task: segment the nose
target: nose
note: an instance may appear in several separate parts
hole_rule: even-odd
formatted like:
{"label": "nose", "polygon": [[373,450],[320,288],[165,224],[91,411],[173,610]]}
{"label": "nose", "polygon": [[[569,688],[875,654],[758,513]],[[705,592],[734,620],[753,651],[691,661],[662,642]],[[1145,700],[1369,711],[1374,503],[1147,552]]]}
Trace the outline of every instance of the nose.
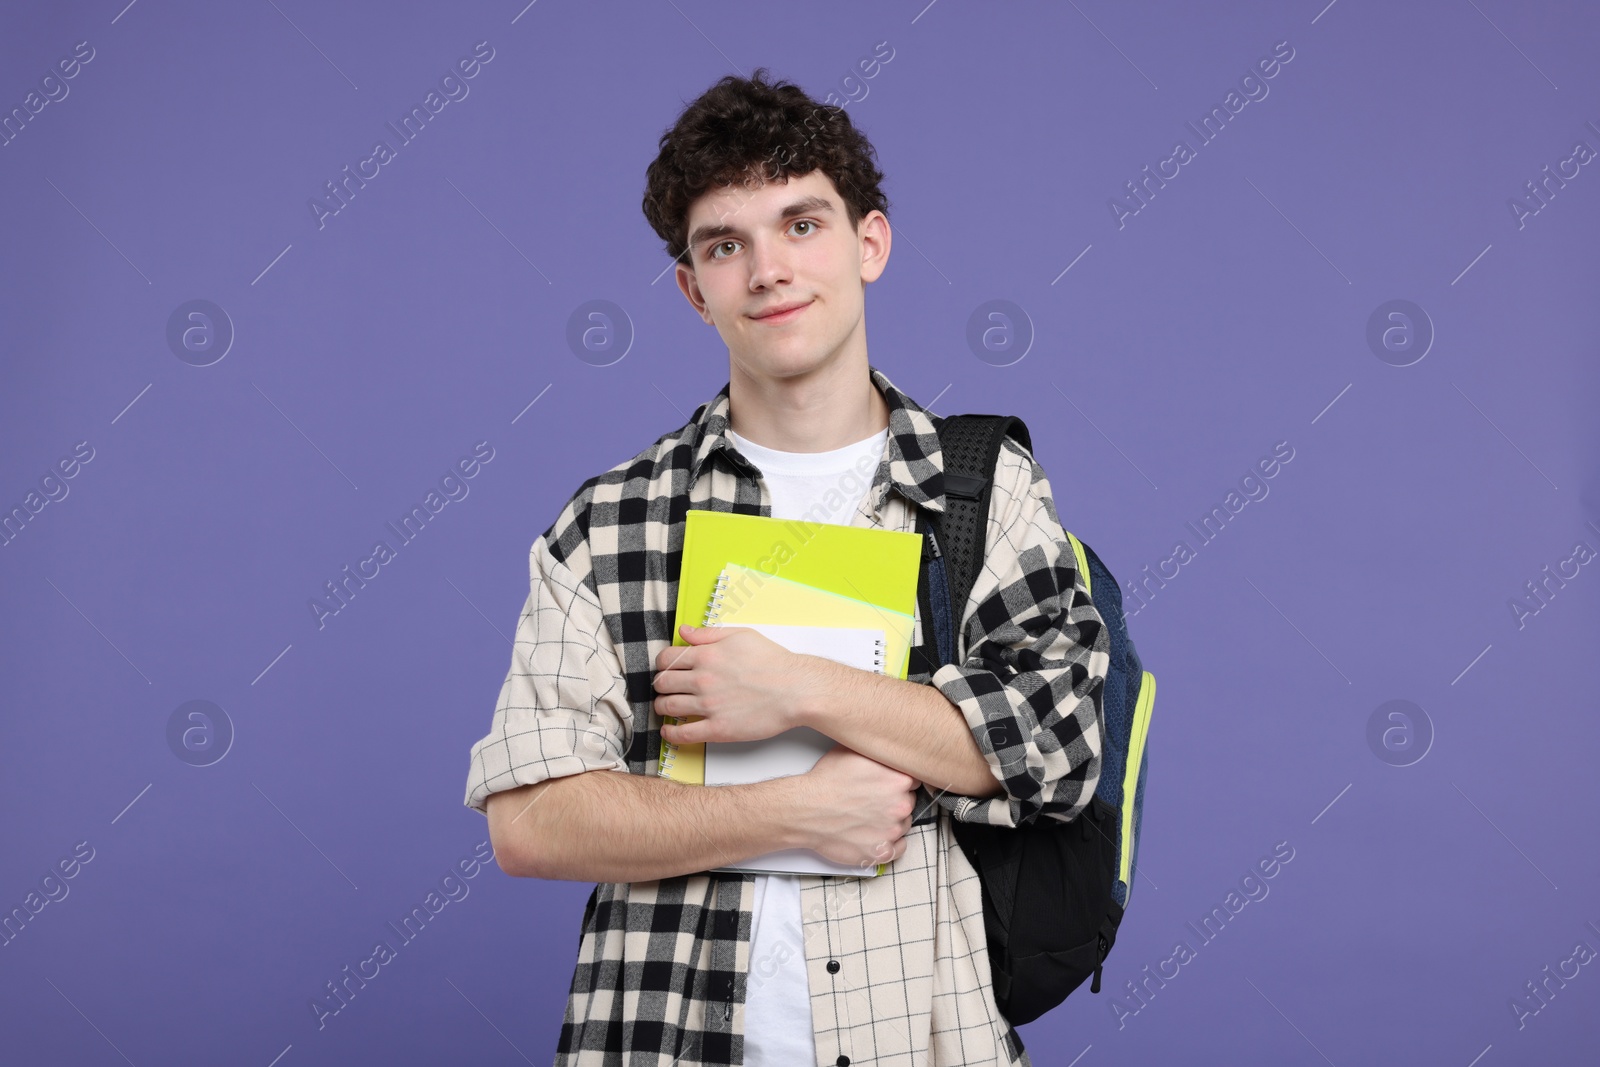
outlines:
{"label": "nose", "polygon": [[764,236],[758,236],[752,243],[749,254],[751,267],[750,286],[753,292],[762,288],[771,289],[780,284],[792,282],[792,272],[787,251],[780,242],[767,240]]}

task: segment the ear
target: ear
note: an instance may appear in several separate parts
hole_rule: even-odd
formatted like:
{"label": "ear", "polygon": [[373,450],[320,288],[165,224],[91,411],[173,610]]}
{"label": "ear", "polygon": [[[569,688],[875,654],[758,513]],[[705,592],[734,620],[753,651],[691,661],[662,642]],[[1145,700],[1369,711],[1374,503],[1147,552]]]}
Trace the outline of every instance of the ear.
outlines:
{"label": "ear", "polygon": [[681,292],[707,325],[715,325],[707,309],[706,302],[700,290],[694,268],[680,260],[675,266],[675,278]]}

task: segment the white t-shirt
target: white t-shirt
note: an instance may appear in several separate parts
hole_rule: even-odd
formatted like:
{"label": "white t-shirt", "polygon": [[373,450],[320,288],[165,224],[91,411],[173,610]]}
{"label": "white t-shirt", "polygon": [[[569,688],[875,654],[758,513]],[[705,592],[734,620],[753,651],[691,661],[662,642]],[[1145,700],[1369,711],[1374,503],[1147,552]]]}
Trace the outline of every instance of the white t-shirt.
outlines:
{"label": "white t-shirt", "polygon": [[[745,1011],[745,1064],[749,1067],[789,1067],[816,1062],[803,931],[799,875],[757,874],[754,879],[754,904],[750,960]],[[772,517],[849,525],[871,483],[887,442],[887,427],[872,437],[833,451],[810,453],[784,452],[760,446],[728,430],[728,436],[738,450],[758,468],[770,492]]]}

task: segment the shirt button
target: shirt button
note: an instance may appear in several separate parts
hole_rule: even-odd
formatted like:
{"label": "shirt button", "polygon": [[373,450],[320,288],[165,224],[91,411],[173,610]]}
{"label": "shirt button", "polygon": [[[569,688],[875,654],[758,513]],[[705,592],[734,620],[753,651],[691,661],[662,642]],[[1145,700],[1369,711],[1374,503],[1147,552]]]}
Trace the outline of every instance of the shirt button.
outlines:
{"label": "shirt button", "polygon": [[849,1067],[850,1059],[847,1055],[841,1055],[835,1060],[837,1067]]}
{"label": "shirt button", "polygon": [[826,963],[826,968],[829,973],[837,973],[840,969],[840,963],[836,960],[831,960]]}

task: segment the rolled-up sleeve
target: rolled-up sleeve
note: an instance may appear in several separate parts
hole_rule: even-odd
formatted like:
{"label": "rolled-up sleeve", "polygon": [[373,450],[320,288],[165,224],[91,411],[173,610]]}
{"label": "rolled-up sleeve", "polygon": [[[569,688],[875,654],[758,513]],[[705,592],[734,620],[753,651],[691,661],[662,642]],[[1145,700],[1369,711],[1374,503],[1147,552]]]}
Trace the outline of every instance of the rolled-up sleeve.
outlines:
{"label": "rolled-up sleeve", "polygon": [[567,563],[555,559],[542,535],[530,549],[530,589],[517,625],[509,670],[501,687],[490,731],[472,746],[465,805],[486,814],[487,797],[495,792],[596,769],[627,770],[625,759],[632,721],[621,665],[596,596]]}
{"label": "rolled-up sleeve", "polygon": [[1058,519],[1044,470],[1022,447],[1008,440],[997,468],[987,530],[986,558],[964,615],[965,658],[935,670],[929,682],[959,708],[1003,792],[987,799],[945,794],[936,798],[959,821],[1017,826],[1042,818],[1072,820],[1087,806],[1099,779],[1103,738],[1102,697],[1110,662],[1109,636],[1078,569],[1076,557]]}

